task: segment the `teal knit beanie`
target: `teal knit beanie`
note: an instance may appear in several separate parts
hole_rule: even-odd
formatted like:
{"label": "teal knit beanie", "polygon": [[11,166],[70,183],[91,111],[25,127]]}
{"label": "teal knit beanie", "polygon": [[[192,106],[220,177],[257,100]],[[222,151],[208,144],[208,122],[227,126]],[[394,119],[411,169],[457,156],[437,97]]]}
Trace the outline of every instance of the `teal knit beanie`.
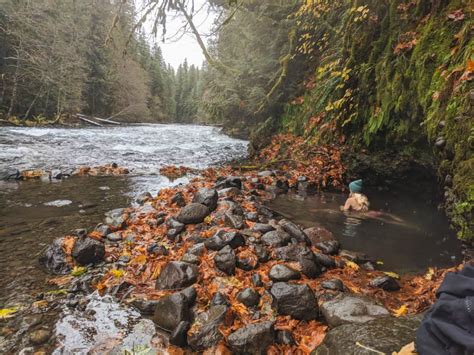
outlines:
{"label": "teal knit beanie", "polygon": [[362,179],[360,179],[358,180],[352,181],[349,185],[349,187],[350,191],[355,193],[359,193],[362,191],[362,187],[363,183]]}

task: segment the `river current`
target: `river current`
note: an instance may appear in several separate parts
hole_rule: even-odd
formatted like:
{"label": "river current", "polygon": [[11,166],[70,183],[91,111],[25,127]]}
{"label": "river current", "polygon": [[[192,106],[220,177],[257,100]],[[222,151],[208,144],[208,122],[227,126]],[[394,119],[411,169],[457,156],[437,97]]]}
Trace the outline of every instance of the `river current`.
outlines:
{"label": "river current", "polygon": [[247,142],[226,136],[216,127],[191,125],[161,124],[101,128],[22,128],[0,127],[0,169],[15,168],[19,170],[33,169],[70,171],[79,166],[98,166],[113,163],[130,169],[130,175],[115,177],[73,177],[60,181],[16,181],[0,182],[0,263],[3,271],[0,280],[0,307],[30,302],[35,295],[44,290],[44,283],[48,276],[39,267],[37,260],[41,252],[54,238],[62,236],[78,228],[92,228],[103,219],[104,212],[111,209],[128,206],[138,194],[148,191],[154,194],[163,187],[186,182],[186,177],[172,181],[158,173],[161,166],[168,165],[181,165],[194,168],[203,168],[247,156]]}

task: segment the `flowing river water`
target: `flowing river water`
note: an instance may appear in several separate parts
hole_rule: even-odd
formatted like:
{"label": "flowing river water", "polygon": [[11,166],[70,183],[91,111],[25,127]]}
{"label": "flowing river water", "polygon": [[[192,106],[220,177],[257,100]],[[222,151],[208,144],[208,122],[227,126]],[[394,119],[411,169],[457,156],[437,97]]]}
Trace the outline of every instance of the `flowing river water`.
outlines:
{"label": "flowing river water", "polygon": [[160,188],[185,182],[185,178],[172,181],[158,173],[161,166],[168,165],[182,165],[194,168],[203,168],[230,160],[245,157],[248,142],[227,137],[214,127],[189,125],[141,125],[135,126],[104,128],[0,128],[0,169],[15,168],[20,170],[33,169],[70,171],[79,166],[96,166],[114,163],[128,168],[132,171],[128,176],[112,177],[73,177],[59,181],[12,181],[0,182],[0,263],[2,270],[0,281],[0,307],[31,301],[32,297],[45,288],[44,282],[47,276],[39,267],[37,260],[40,253],[54,238],[62,236],[78,228],[90,228],[102,221],[104,212],[111,209],[128,206],[136,195],[148,191],[155,194]]}
{"label": "flowing river water", "polygon": [[[20,128],[0,127],[0,171],[10,168],[51,170],[58,169],[67,173],[79,166],[97,166],[114,163],[130,169],[130,175],[110,177],[73,177],[59,181],[0,181],[0,264],[2,271],[0,282],[0,308],[30,304],[37,299],[37,295],[48,290],[46,282],[49,277],[38,265],[38,256],[52,240],[79,228],[92,228],[103,219],[105,211],[130,205],[136,196],[147,191],[154,194],[163,187],[186,182],[186,178],[171,181],[158,173],[161,166],[168,165],[180,165],[196,168],[203,168],[246,156],[248,142],[227,137],[214,127],[186,125],[140,125],[136,126],[105,128]],[[371,199],[375,209],[392,213],[403,220],[402,224],[341,214],[338,206],[344,202],[343,194],[327,194],[305,198],[295,195],[280,196],[270,205],[273,209],[307,227],[320,223],[333,232],[341,241],[344,248],[361,251],[383,261],[385,268],[398,271],[422,271],[428,266],[448,266],[460,261],[460,247],[444,215],[428,204],[409,198],[378,195]],[[83,323],[85,328],[91,326],[79,316],[68,315],[57,326],[56,331],[70,337],[65,353],[77,348],[87,353],[95,340],[82,338],[77,324]],[[137,317],[130,314],[121,315],[118,305],[102,302],[94,311],[103,314],[102,323],[111,318],[109,332],[120,319]],[[118,313],[117,320],[107,315]]]}

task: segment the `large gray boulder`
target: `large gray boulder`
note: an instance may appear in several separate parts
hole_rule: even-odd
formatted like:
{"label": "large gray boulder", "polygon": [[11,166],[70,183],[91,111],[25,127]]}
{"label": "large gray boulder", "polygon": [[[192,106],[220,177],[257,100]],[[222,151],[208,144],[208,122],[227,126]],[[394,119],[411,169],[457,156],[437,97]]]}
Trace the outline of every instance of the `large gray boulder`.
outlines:
{"label": "large gray boulder", "polygon": [[270,321],[266,321],[245,326],[230,334],[227,340],[229,346],[234,353],[243,354],[266,354],[266,349],[274,342],[275,338],[274,322]]}
{"label": "large gray boulder", "polygon": [[198,273],[198,266],[184,262],[176,261],[170,261],[161,272],[156,282],[156,288],[160,290],[173,289],[180,289],[189,286],[193,284],[197,281]]}
{"label": "large gray boulder", "polygon": [[272,247],[281,247],[286,245],[290,242],[291,238],[291,236],[287,233],[282,231],[278,231],[274,230],[276,231],[271,231],[266,233],[261,237],[261,241],[266,245]]}
{"label": "large gray boulder", "polygon": [[296,280],[301,278],[301,274],[300,272],[285,265],[281,264],[276,264],[270,269],[269,274],[270,279],[275,282],[283,281],[284,282],[292,280]]}
{"label": "large gray boulder", "polygon": [[218,198],[218,194],[216,190],[214,189],[200,188],[196,194],[195,194],[192,202],[194,203],[198,203],[202,204],[206,206],[212,211],[214,211],[217,207]]}
{"label": "large gray boulder", "polygon": [[328,230],[320,226],[315,226],[317,227],[311,227],[304,230],[305,233],[308,237],[311,242],[312,245],[315,246],[319,243],[325,241],[332,241],[336,240],[333,234]]}
{"label": "large gray boulder", "polygon": [[170,332],[176,328],[180,322],[185,321],[189,321],[190,317],[190,313],[189,306],[187,298],[183,294],[179,293],[175,293],[167,296],[165,296],[158,300],[157,304],[156,304],[154,313],[153,320],[159,327]]}
{"label": "large gray boulder", "polygon": [[103,243],[94,239],[85,236],[78,239],[75,243],[72,251],[72,255],[74,259],[77,263],[81,265],[96,264],[101,262],[104,260],[105,252],[105,247]]}
{"label": "large gray boulder", "polygon": [[213,237],[208,238],[204,241],[204,245],[205,245],[207,249],[214,250],[220,250],[228,245],[234,249],[245,245],[245,240],[242,234],[234,231],[228,232],[224,230],[219,230],[219,231],[212,236]]}
{"label": "large gray boulder", "polygon": [[105,214],[105,218],[104,223],[111,226],[115,229],[120,229],[124,227],[129,216],[129,215],[124,208],[118,208],[120,209],[116,209],[106,212]]}
{"label": "large gray boulder", "polygon": [[216,268],[228,275],[232,275],[235,273],[236,263],[236,256],[234,250],[228,245],[222,249],[215,255],[214,260]]}
{"label": "large gray boulder", "polygon": [[371,355],[375,354],[374,350],[380,353],[389,354],[400,351],[401,348],[415,340],[416,331],[421,323],[421,318],[417,316],[415,317],[403,317],[399,318],[391,317],[386,317],[370,321],[363,324],[345,324],[333,329],[328,332],[322,344],[313,351],[311,355],[344,355],[348,354],[359,355]]}
{"label": "large gray boulder", "polygon": [[18,169],[12,168],[6,168],[2,170],[0,170],[0,180],[15,180],[20,178],[20,172]]}
{"label": "large gray boulder", "polygon": [[291,284],[282,282],[278,282],[272,285],[271,291],[277,310],[280,315],[288,315],[295,319],[302,320],[309,320],[316,319],[318,315],[318,307],[317,300],[312,290],[307,285]]}
{"label": "large gray boulder", "polygon": [[193,325],[191,334],[188,334],[188,343],[194,351],[200,351],[218,344],[223,338],[223,336],[219,330],[219,326],[224,322],[227,310],[227,306],[223,305],[218,305],[216,306],[212,306],[209,310],[198,315]]}
{"label": "large gray boulder", "polygon": [[210,209],[206,206],[200,203],[191,203],[182,208],[176,219],[180,222],[184,224],[195,224],[203,222],[206,217],[211,213]]}
{"label": "large gray boulder", "polygon": [[349,323],[365,323],[376,318],[388,316],[389,312],[383,307],[379,305],[373,300],[363,296],[351,294],[341,294],[331,300],[323,303],[320,307],[322,313],[330,327],[335,327]]}
{"label": "large gray boulder", "polygon": [[45,268],[50,272],[54,274],[66,274],[70,272],[71,268],[67,261],[67,256],[62,247],[65,238],[56,238],[45,250],[42,254],[39,259],[40,264],[44,265]]}
{"label": "large gray boulder", "polygon": [[291,237],[296,239],[299,243],[300,242],[310,245],[311,243],[309,238],[308,237],[301,228],[294,223],[290,221],[283,219],[281,220],[280,220],[279,224],[283,229],[286,233],[288,233]]}

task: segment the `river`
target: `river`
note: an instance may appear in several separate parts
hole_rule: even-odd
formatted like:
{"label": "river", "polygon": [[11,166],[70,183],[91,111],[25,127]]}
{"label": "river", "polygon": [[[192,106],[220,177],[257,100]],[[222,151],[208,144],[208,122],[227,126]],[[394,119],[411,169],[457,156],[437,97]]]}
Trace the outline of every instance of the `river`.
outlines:
{"label": "river", "polygon": [[128,206],[137,195],[146,191],[153,193],[166,186],[187,182],[185,178],[172,181],[158,173],[161,166],[168,165],[182,165],[194,168],[203,168],[244,157],[247,151],[247,142],[231,138],[221,133],[219,129],[213,127],[190,125],[156,125],[149,125],[103,128],[0,128],[0,170],[13,167],[20,170],[33,169],[70,171],[79,166],[96,166],[114,163],[129,168],[131,172],[128,176],[110,177],[73,177],[60,181],[50,181],[0,182],[0,263],[2,270],[0,281],[0,307],[29,303],[41,292],[45,290],[45,281],[48,276],[40,268],[37,261],[39,254],[54,238],[62,236],[78,228],[92,228],[103,219],[104,212],[114,208]]}

